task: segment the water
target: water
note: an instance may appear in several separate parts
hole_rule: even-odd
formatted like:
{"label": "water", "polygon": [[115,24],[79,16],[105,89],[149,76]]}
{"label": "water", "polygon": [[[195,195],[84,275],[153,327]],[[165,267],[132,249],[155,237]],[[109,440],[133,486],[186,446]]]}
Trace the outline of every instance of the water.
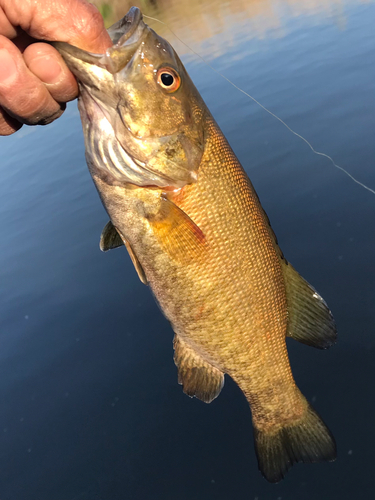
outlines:
{"label": "water", "polygon": [[[220,397],[209,406],[183,395],[172,359],[172,332],[147,289],[140,283],[124,248],[103,255],[98,248],[99,235],[107,219],[85,165],[82,135],[76,105],[72,103],[63,117],[48,127],[26,128],[9,138],[1,138],[0,227],[0,323],[0,500],[162,500],[295,499],[349,499],[374,495],[373,477],[375,348],[374,313],[375,198],[322,158],[313,154],[303,142],[289,133],[282,125],[217,76],[161,26],[149,22],[176,46],[197,86],[251,178],[287,258],[321,292],[335,314],[339,333],[339,344],[324,353],[289,341],[291,363],[298,385],[331,427],[338,444],[338,460],[333,464],[296,465],[281,484],[271,486],[259,475],[253,448],[250,412],[241,391],[228,378]],[[191,0],[188,4],[166,1],[143,2],[144,11],[169,23],[173,30],[216,68],[241,86],[361,181],[374,188],[375,131],[374,54],[373,22],[375,14],[375,2],[337,1],[200,2]],[[126,2],[114,2],[103,9],[109,23],[126,12]]]}

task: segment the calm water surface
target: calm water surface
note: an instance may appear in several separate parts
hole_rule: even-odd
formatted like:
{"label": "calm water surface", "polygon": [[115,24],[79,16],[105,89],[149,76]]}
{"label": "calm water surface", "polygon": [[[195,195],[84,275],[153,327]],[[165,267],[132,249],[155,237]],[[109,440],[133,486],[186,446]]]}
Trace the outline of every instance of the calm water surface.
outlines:
{"label": "calm water surface", "polygon": [[[271,486],[259,475],[254,452],[250,412],[242,393],[229,378],[219,398],[209,405],[183,395],[172,359],[172,331],[148,291],[139,281],[124,248],[102,255],[98,246],[100,231],[108,220],[85,166],[81,126],[75,102],[71,104],[63,117],[49,127],[24,128],[12,137],[0,139],[0,304],[0,500],[139,500],[336,499],[371,498],[375,491],[373,476],[375,433],[375,369],[374,258],[375,196],[357,185],[325,159],[314,154],[278,122],[209,69],[162,26],[149,22],[176,46],[196,84],[254,184],[288,260],[321,292],[335,314],[340,343],[324,353],[293,342],[288,343],[293,370],[300,388],[324,418],[337,438],[339,459],[333,464],[295,466],[281,484]],[[296,0],[188,2],[157,1],[141,2],[145,12],[170,24],[174,31],[220,71],[263,103],[358,179],[375,189],[374,1],[351,0]],[[125,13],[128,2],[116,1],[101,8],[109,24]]]}

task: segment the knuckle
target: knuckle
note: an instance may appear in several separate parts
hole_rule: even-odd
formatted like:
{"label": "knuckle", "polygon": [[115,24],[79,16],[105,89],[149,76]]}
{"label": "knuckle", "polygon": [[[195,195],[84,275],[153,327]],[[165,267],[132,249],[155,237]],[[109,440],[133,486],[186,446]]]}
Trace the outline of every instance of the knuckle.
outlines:
{"label": "knuckle", "polygon": [[43,117],[41,120],[39,120],[37,124],[40,125],[46,125],[51,123],[61,116],[62,115],[64,111],[66,106],[65,105],[61,105],[58,110],[52,113],[51,115]]}
{"label": "knuckle", "polygon": [[13,107],[9,106],[5,106],[9,111],[16,116],[20,122],[29,125],[34,125],[48,123],[54,120],[55,115],[59,113],[61,107],[57,102],[53,101],[51,97],[47,95],[41,95],[40,88],[29,89],[29,92],[23,92],[18,94],[17,103],[13,103]]}
{"label": "knuckle", "polygon": [[74,100],[78,95],[78,88],[75,80],[67,76],[65,80],[58,84],[54,85],[47,85],[47,89],[54,100],[61,103],[65,103]]}
{"label": "knuckle", "polygon": [[35,88],[29,88],[27,92],[19,91],[16,98],[14,94],[9,106],[7,106],[10,110],[20,117],[25,124],[30,120],[32,121],[34,116],[38,115],[42,103],[39,101],[41,101],[39,89]]}

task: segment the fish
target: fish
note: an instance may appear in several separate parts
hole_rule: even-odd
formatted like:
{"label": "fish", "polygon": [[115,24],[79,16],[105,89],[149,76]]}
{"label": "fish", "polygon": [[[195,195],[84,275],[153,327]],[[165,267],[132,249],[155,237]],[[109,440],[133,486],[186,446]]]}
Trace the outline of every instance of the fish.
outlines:
{"label": "fish", "polygon": [[285,258],[252,184],[171,45],[145,23],[141,11],[134,7],[108,30],[113,44],[104,54],[93,54],[63,42],[53,42],[77,79],[80,91],[78,102],[84,134],[87,164],[102,202],[110,218],[101,235],[100,247],[104,252],[125,245],[141,282],[150,288],[174,332],[174,361],[177,367],[179,383],[187,395],[211,403],[223,389],[225,374],[232,378],[245,395],[251,409],[255,449],[260,471],[269,482],[277,483],[294,463],[332,461],[336,458],[336,444],[331,432],[298,388],[292,374],[286,343],[287,336],[315,348],[326,349],[336,342],[337,333],[333,316],[324,300],[312,286],[304,280]]}

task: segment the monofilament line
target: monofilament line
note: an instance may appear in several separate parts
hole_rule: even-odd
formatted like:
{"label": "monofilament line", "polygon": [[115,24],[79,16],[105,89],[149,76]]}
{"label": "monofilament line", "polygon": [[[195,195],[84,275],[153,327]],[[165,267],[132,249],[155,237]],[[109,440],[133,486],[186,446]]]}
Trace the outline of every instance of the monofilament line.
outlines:
{"label": "monofilament line", "polygon": [[245,95],[249,98],[264,110],[276,119],[282,124],[293,134],[299,138],[307,144],[314,154],[325,157],[331,162],[333,166],[340,170],[344,173],[356,183],[373,194],[375,195],[375,191],[358,180],[346,170],[342,167],[336,164],[332,158],[328,155],[324,153],[318,151],[314,149],[310,142],[302,136],[296,132],[289,126],[280,118],[267,108],[263,105],[256,99],[239,87],[224,75],[213,67],[208,61],[193,49],[187,44],[165,23],[153,17],[143,15],[143,17],[156,21],[162,24],[167,27],[176,38],[192,52],[197,56],[209,67],[216,73],[230,84],[239,91]]}

